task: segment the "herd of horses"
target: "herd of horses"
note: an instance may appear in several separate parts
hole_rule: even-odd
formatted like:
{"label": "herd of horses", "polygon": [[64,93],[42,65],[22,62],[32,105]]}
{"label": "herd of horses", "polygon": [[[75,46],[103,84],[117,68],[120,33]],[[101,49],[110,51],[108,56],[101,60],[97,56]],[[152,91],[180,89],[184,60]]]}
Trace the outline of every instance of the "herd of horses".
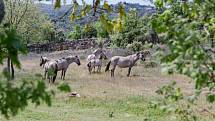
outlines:
{"label": "herd of horses", "polygon": [[[50,82],[54,83],[56,79],[58,71],[62,71],[61,75],[61,79],[65,80],[65,75],[68,68],[71,63],[75,63],[79,66],[81,65],[80,58],[76,55],[74,56],[69,56],[55,60],[50,59],[46,57],[41,56],[40,61],[40,66],[42,66],[43,67],[45,71],[44,76],[45,80],[47,77],[49,81],[50,84]],[[128,68],[128,71],[127,76],[130,76],[131,70],[132,68],[136,63],[139,60],[145,61],[145,57],[148,55],[150,55],[150,52],[148,51],[144,51],[142,52],[138,52],[134,54],[127,56],[114,56],[110,58],[107,65],[106,64],[105,72],[109,71],[110,69],[111,73],[111,77],[114,77],[114,72],[117,66],[120,68]],[[108,59],[108,58],[104,50],[100,49],[97,49],[91,54],[87,56],[87,67],[90,74],[91,74],[93,70],[96,72],[96,67],[97,69],[97,73],[99,73],[101,72],[102,62],[103,59]]]}

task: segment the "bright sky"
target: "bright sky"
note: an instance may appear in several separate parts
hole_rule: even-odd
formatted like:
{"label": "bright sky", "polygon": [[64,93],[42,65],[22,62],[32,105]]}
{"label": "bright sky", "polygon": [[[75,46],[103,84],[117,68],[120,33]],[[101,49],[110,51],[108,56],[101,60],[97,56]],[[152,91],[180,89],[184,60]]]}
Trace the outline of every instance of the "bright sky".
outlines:
{"label": "bright sky", "polygon": [[[107,0],[109,4],[117,4],[119,2],[136,3],[138,3],[142,5],[151,5],[149,1],[150,0]],[[45,0],[40,3],[44,3],[51,4],[51,1],[53,0],[47,1]],[[73,0],[66,0],[66,4],[71,4],[71,1]],[[88,3],[92,3],[93,0],[84,0]],[[81,4],[81,0],[77,0],[77,2]],[[65,0],[61,0],[63,1]]]}

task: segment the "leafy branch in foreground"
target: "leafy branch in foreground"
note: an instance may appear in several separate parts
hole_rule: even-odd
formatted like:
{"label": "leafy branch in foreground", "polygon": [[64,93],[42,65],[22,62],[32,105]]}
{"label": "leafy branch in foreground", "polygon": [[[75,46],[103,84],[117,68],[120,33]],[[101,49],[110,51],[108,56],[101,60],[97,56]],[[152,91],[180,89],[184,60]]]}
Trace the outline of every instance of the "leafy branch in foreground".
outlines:
{"label": "leafy branch in foreground", "polygon": [[[2,78],[0,80],[0,110],[1,114],[8,118],[12,115],[13,116],[17,114],[20,110],[24,110],[27,105],[28,105],[29,101],[37,106],[44,102],[49,106],[51,105],[51,97],[54,93],[52,91],[48,91],[46,85],[45,87],[45,82],[40,80],[36,81],[35,80],[18,82],[16,81],[10,81],[11,77],[10,72],[10,65],[9,68],[4,68],[3,71],[3,75],[8,79]],[[10,58],[10,61],[14,64],[19,68],[21,68],[21,64],[18,57],[19,54],[27,54],[27,50],[25,46],[23,44],[21,40],[21,37],[17,34],[16,29],[15,29],[9,24],[3,24],[5,25],[0,25],[0,64],[3,65],[3,63],[6,58]],[[65,86],[61,88],[67,87],[65,91],[69,90],[69,87],[64,84],[64,85]],[[0,10],[2,9],[1,7]]]}
{"label": "leafy branch in foreground", "polygon": [[33,102],[36,106],[42,104],[40,103],[44,102],[49,106],[51,106],[51,99],[52,93],[46,90],[47,88],[44,81],[39,80],[35,82],[31,81],[32,82],[27,81],[23,81],[21,85],[20,86],[16,86],[10,82],[2,80],[0,82],[0,99],[1,97],[0,104],[0,108],[1,114],[2,114],[7,118],[9,118],[11,114],[12,116],[16,115],[19,111],[24,110],[25,107],[28,106],[29,101],[31,101],[32,104]]}
{"label": "leafy branch in foreground", "polygon": [[151,22],[151,26],[161,35],[163,39],[162,41],[169,49],[168,53],[164,53],[161,57],[162,64],[168,72],[172,73],[174,72],[182,74],[192,78],[195,82],[195,86],[196,90],[201,90],[202,88],[206,88],[211,92],[207,95],[208,101],[213,102],[215,101],[215,76],[214,72],[215,68],[214,55],[207,52],[208,48],[213,49],[213,41],[215,36],[214,32],[215,24],[214,18],[215,14],[215,1],[209,0],[204,1],[198,0],[188,1],[162,0],[155,0],[155,4],[158,10],[164,12],[158,12],[153,18]]}
{"label": "leafy branch in foreground", "polygon": [[[73,20],[82,18],[82,17],[90,15],[91,12],[93,12],[93,13],[92,17],[96,17],[95,16],[99,17],[100,22],[105,26],[106,30],[106,31],[111,32],[114,30],[116,31],[120,31],[122,28],[122,20],[126,15],[124,5],[122,2],[118,4],[118,5],[117,9],[110,5],[109,4],[107,0],[103,1],[104,0],[93,0],[91,4],[86,3],[86,1],[85,0],[81,0],[81,4],[82,4],[80,12],[79,11],[78,7],[80,6],[77,0],[72,0],[71,8],[64,14],[58,19],[61,19],[67,14],[71,11],[70,19]],[[108,15],[111,15],[109,14],[114,12],[114,13],[118,13],[118,19],[114,20],[110,20]],[[54,6],[56,9],[61,7],[61,4],[62,0],[56,0]],[[43,0],[39,0],[41,1]]]}
{"label": "leafy branch in foreground", "polygon": [[[176,82],[173,81],[167,85],[161,87],[155,92],[162,97],[161,98],[159,101],[154,101],[150,102],[150,107],[153,108],[158,109],[164,112],[171,114],[176,114],[176,117],[174,118],[178,118],[183,121],[196,121],[197,117],[194,114],[194,112],[192,108],[192,103],[189,103],[189,100],[184,100],[185,98],[182,93],[180,89],[181,88],[176,87]],[[174,115],[171,116],[174,117]],[[189,99],[188,97],[187,99]]]}

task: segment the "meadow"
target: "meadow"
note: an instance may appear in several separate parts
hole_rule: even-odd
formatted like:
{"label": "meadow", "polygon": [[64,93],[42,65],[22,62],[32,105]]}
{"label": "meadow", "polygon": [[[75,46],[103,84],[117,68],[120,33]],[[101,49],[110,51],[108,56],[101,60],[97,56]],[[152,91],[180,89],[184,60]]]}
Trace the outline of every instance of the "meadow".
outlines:
{"label": "meadow", "polygon": [[[177,82],[177,84],[182,90],[185,95],[190,95],[194,93],[194,84],[191,79],[181,75],[168,75],[161,73],[161,70],[159,66],[155,67],[145,67],[144,63],[139,63],[132,69],[131,76],[127,78],[127,69],[118,69],[117,67],[115,77],[110,77],[110,73],[104,71],[104,67],[102,67],[102,74],[89,74],[84,57],[86,55],[81,54],[81,66],[77,66],[75,63],[71,64],[66,74],[65,82],[69,84],[72,91],[79,93],[81,97],[69,97],[68,94],[57,90],[57,85],[63,82],[60,78],[60,71],[55,84],[48,84],[48,80],[43,80],[47,82],[47,88],[54,90],[55,94],[52,100],[52,106],[50,107],[44,104],[36,107],[30,103],[28,107],[23,111],[22,111],[16,116],[8,119],[12,121],[168,121],[178,121],[180,120],[176,115],[168,113],[158,109],[152,108],[150,105],[150,101],[157,100],[160,98],[155,92],[160,86],[167,84],[173,80]],[[22,65],[22,70],[16,70],[16,75],[17,77],[15,81],[24,80],[31,80],[42,79],[44,72],[43,68],[39,66],[39,60],[41,55],[46,55],[47,57],[55,59],[71,54],[70,50],[60,52],[37,54],[30,54],[26,56],[21,56],[20,58]],[[202,112],[201,114],[201,110],[196,110],[195,113],[198,117],[198,121],[213,121],[214,117],[208,113]],[[199,106],[208,107],[214,112],[214,105],[207,103],[203,97],[202,99],[198,100]],[[5,117],[0,117],[0,120],[6,121]],[[77,51],[76,54],[84,53]],[[147,58],[146,62],[150,60]]]}

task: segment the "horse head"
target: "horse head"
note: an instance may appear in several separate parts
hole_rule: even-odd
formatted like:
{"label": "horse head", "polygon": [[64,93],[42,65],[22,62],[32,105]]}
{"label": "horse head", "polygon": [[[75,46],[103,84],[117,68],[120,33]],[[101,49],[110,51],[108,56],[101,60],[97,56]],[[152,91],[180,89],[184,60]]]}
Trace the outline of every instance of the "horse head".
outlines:
{"label": "horse head", "polygon": [[40,66],[44,65],[49,59],[46,57],[41,56],[40,61]]}
{"label": "horse head", "polygon": [[140,60],[145,61],[145,55],[140,52],[139,51],[136,55],[138,59],[142,59]]}
{"label": "horse head", "polygon": [[76,55],[75,58],[75,60],[74,60],[76,64],[80,66],[81,65],[79,57]]}
{"label": "horse head", "polygon": [[99,59],[106,59],[104,60],[108,59],[105,53],[103,52],[99,55]]}
{"label": "horse head", "polygon": [[68,60],[66,61],[70,63],[74,62],[78,65],[80,66],[81,65],[79,57],[77,55],[75,56],[69,56],[64,59]]}

